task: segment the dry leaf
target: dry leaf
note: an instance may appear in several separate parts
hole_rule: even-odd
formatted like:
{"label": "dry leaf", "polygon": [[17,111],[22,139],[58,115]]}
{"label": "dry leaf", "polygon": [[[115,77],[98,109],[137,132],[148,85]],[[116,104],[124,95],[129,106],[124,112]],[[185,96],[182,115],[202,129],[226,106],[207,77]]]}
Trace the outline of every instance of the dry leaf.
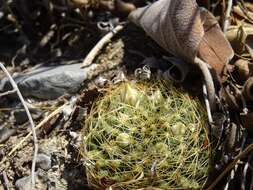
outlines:
{"label": "dry leaf", "polygon": [[243,56],[246,54],[249,54],[253,60],[253,25],[250,26],[231,26],[226,33],[226,35],[231,44],[232,44],[233,48],[237,54],[239,54]]}
{"label": "dry leaf", "polygon": [[225,36],[221,30],[216,19],[215,18],[210,12],[204,9],[202,9],[201,14],[201,18],[203,22],[204,32],[205,33],[199,46],[198,53],[199,57],[206,61],[207,63],[213,67],[218,75],[221,75],[224,67],[232,58],[234,54],[231,46],[227,40],[226,40]]}
{"label": "dry leaf", "polygon": [[176,0],[159,0],[152,4],[143,8],[139,8],[131,13],[129,16],[130,20],[136,24],[142,27],[146,32],[149,35],[160,45],[174,55],[181,57],[190,61],[193,61],[197,53],[197,49],[199,44],[201,40],[204,35],[204,32],[200,17],[200,12],[197,5],[195,1],[189,0],[180,1]]}
{"label": "dry leaf", "polygon": [[143,28],[146,32],[149,35],[162,47],[172,54],[183,59],[187,62],[194,62],[194,58],[199,54],[200,57],[214,68],[219,75],[223,69],[224,65],[228,63],[233,56],[233,50],[223,34],[214,16],[206,10],[202,8],[199,8],[195,0],[184,0],[180,1],[166,0],[160,0],[148,6],[133,11],[129,16],[130,20]]}
{"label": "dry leaf", "polygon": [[253,23],[253,21],[250,19],[253,18],[253,12],[252,12],[249,10],[242,10],[239,5],[233,7],[233,12],[240,16],[241,17],[245,20],[246,20],[250,23]]}
{"label": "dry leaf", "polygon": [[251,63],[247,60],[242,59],[238,59],[235,63],[235,72],[236,70],[237,77],[240,83],[243,83],[252,75],[253,71],[253,64],[249,64]]}

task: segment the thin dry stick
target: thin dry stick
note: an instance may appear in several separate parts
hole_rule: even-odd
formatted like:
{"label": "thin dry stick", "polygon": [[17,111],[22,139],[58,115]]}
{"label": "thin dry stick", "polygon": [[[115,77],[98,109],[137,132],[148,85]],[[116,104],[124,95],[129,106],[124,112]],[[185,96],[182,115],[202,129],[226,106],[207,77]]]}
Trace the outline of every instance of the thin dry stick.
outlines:
{"label": "thin dry stick", "polygon": [[211,112],[215,110],[215,89],[213,79],[211,74],[208,68],[207,63],[206,63],[202,60],[200,58],[196,57],[194,60],[194,62],[200,69],[204,77],[204,81],[206,86],[207,91],[208,99],[210,103]]}
{"label": "thin dry stick", "polygon": [[4,185],[6,189],[7,190],[11,189],[9,187],[9,181],[7,175],[5,171],[3,171],[3,175]]}
{"label": "thin dry stick", "polygon": [[[239,163],[237,163],[234,167],[234,168],[235,169],[231,170],[229,178],[225,188],[229,189],[230,182],[233,180],[234,180],[235,176],[235,174],[237,171],[239,167]],[[242,142],[240,147],[240,151],[239,154],[243,151],[243,148],[245,144],[246,138],[247,133],[244,132]],[[243,187],[240,189],[243,190]],[[250,159],[248,158],[248,160],[252,160]]]}
{"label": "thin dry stick", "polygon": [[246,189],[245,185],[246,187],[246,182],[248,170],[251,166],[250,165],[251,159],[252,161],[253,154],[251,154],[248,158],[247,162],[244,167],[242,177],[241,190],[245,190]]}
{"label": "thin dry stick", "polygon": [[223,28],[223,32],[225,33],[226,32],[228,27],[229,27],[229,18],[230,16],[233,3],[233,0],[228,0],[227,10],[226,11],[224,23]]}
{"label": "thin dry stick", "polygon": [[234,168],[234,167],[241,158],[245,156],[252,150],[253,150],[253,143],[249,145],[244,149],[246,150],[244,150],[235,157],[235,158],[225,169],[215,180],[207,189],[208,190],[210,190],[214,189],[214,188],[223,177],[233,168]]}
{"label": "thin dry stick", "polygon": [[104,47],[105,44],[109,43],[112,38],[113,37],[120,31],[124,28],[123,27],[122,25],[118,25],[115,29],[104,36],[94,47],[89,53],[84,60],[81,67],[82,68],[86,67],[92,64],[93,61],[98,54],[100,50]]}
{"label": "thin dry stick", "polygon": [[[50,114],[35,127],[35,130],[39,129],[45,125],[50,119],[54,117],[62,111],[67,104],[67,103],[63,105],[58,108]],[[15,151],[21,147],[23,143],[29,139],[32,134],[32,132],[28,133],[12,150],[8,153],[8,157],[10,157]],[[7,159],[6,156],[0,163],[1,166]]]}
{"label": "thin dry stick", "polygon": [[207,97],[207,88],[205,84],[203,84],[203,91],[204,99],[206,107],[207,114],[209,123],[210,124],[214,123],[213,122],[213,120],[211,112],[210,105],[209,101]]}
{"label": "thin dry stick", "polygon": [[20,91],[19,90],[17,85],[11,76],[8,71],[5,67],[2,62],[0,62],[0,66],[1,68],[7,76],[8,77],[11,84],[13,88],[13,90],[16,90],[18,96],[25,110],[29,120],[31,127],[33,136],[34,146],[34,152],[32,164],[31,175],[32,180],[30,181],[32,182],[31,185],[32,189],[35,189],[35,169],[37,157],[38,151],[38,143],[37,139],[36,132],[33,120],[29,110],[23,97]]}
{"label": "thin dry stick", "polygon": [[0,97],[5,96],[11,94],[16,93],[16,90],[15,89],[13,90],[2,93],[0,93]]}

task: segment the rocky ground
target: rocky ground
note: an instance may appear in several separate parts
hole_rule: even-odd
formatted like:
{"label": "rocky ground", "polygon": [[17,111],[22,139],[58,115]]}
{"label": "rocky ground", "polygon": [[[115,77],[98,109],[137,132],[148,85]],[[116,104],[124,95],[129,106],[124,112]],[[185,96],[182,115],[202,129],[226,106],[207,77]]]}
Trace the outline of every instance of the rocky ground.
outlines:
{"label": "rocky ground", "polygon": [[[31,2],[27,0],[20,0],[8,1],[0,0],[0,59],[14,79],[26,101],[36,127],[39,149],[36,164],[36,189],[67,189],[71,190],[88,189],[84,165],[85,161],[80,154],[80,147],[85,119],[88,115],[93,102],[105,92],[108,86],[116,84],[126,80],[144,80],[152,78],[161,79],[169,68],[173,67],[178,60],[167,59],[172,56],[156,43],[139,27],[128,21],[127,14],[134,9],[154,2],[143,0],[133,0],[125,1],[126,4],[108,0],[98,1],[75,0],[71,1],[57,0],[50,0]],[[253,45],[252,40],[253,32],[252,28],[253,8],[251,1],[238,1],[233,4],[231,12],[230,25],[227,30],[226,35],[233,48],[235,55],[231,62],[233,69],[226,72],[226,81],[214,81],[217,92],[219,111],[214,114],[214,126],[223,126],[212,130],[217,145],[214,150],[218,155],[213,163],[214,175],[209,178],[213,180],[232,162],[232,168],[218,185],[230,189],[234,187],[242,187],[249,190],[252,185],[251,155],[242,159],[240,154],[252,143],[252,99],[244,101],[240,95],[244,85],[252,75]],[[4,72],[0,71],[0,189],[11,189],[26,190],[30,188],[32,162],[34,151],[34,141],[27,115],[17,95],[10,92],[12,87]],[[195,65],[189,65],[189,73],[182,83],[175,82],[175,86],[182,87],[191,94],[200,98],[204,105],[201,82],[203,81],[200,70]],[[97,54],[91,65],[81,69],[84,58],[105,34],[112,31],[119,23],[125,27],[118,33]],[[221,26],[226,19],[223,13],[230,4],[218,1],[199,0],[198,4],[205,7],[213,13]],[[235,158],[241,159],[240,164],[234,163]]]}

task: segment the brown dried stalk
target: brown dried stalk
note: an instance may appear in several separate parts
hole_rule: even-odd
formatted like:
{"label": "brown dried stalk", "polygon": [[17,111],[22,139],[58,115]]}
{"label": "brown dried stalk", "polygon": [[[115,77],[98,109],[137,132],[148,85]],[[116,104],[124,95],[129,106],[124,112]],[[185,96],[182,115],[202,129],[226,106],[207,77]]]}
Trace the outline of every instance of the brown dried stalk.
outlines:
{"label": "brown dried stalk", "polygon": [[214,181],[207,189],[208,190],[213,190],[214,188],[223,177],[237,164],[239,160],[245,156],[251,151],[253,150],[253,143],[249,145],[248,145],[242,152],[238,154],[235,158],[223,171]]}
{"label": "brown dried stalk", "polygon": [[92,63],[95,58],[105,45],[105,44],[109,43],[112,38],[119,32],[123,29],[123,26],[122,25],[118,25],[115,29],[104,36],[94,47],[89,53],[84,60],[82,65],[81,68],[83,68],[88,66],[92,64]]}

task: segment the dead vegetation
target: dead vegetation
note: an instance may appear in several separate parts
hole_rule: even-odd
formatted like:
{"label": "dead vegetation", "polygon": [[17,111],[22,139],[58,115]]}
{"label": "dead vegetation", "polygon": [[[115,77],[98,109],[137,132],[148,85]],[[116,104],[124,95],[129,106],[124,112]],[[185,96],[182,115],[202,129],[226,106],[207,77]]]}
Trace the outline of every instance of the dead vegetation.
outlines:
{"label": "dead vegetation", "polygon": [[[192,96],[199,99],[208,119],[207,132],[208,142],[201,136],[199,140],[206,146],[210,147],[209,168],[204,189],[253,189],[252,155],[253,86],[253,4],[250,0],[227,1],[205,0],[184,0],[180,1],[166,0],[151,1],[141,0],[45,0],[38,1],[17,0],[0,0],[0,52],[1,68],[5,71],[0,73],[0,189],[87,189],[89,183],[99,189],[168,189],[169,182],[159,175],[159,160],[168,153],[178,154],[177,148],[170,150],[160,144],[161,151],[156,159],[149,158],[147,163],[138,168],[139,173],[132,173],[134,181],[126,176],[114,175],[108,168],[114,158],[103,158],[102,145],[95,144],[101,154],[98,161],[86,155],[92,150],[87,144],[81,145],[86,137],[91,139],[87,143],[91,143],[94,139],[86,135],[91,133],[92,125],[82,124],[97,118],[97,113],[101,117],[109,110],[118,108],[112,107],[102,107],[94,113],[95,106],[113,95],[107,91],[127,81],[148,81],[147,89],[160,80],[170,80],[174,87],[181,88]],[[186,177],[175,176],[170,182],[171,188],[176,187],[184,189],[194,188],[197,183],[190,183]],[[129,134],[123,130],[116,141],[120,143],[121,150],[128,140]],[[141,181],[150,175],[150,169],[161,181],[160,185],[151,180]],[[132,117],[137,108],[133,106],[125,109],[127,117]],[[92,166],[87,165],[89,160],[91,163],[100,161],[103,166],[95,164],[96,177]],[[147,108],[137,113],[144,114],[154,104],[145,102]],[[120,119],[117,111],[113,123],[120,124],[124,120]],[[132,145],[130,150],[119,157],[136,152],[136,147]],[[203,168],[197,166],[190,173],[205,172]],[[115,171],[127,170],[123,167],[116,167],[119,162],[114,162]],[[165,99],[169,97],[161,86],[155,90],[161,90]],[[148,146],[152,148],[159,138],[154,138]],[[145,129],[149,129],[150,124],[140,121]],[[166,164],[165,173],[169,175],[171,168]],[[133,162],[125,160],[123,164],[129,167]],[[107,130],[104,124],[99,126],[99,131]],[[107,128],[113,127],[106,118]],[[125,123],[128,129],[132,128],[131,123]],[[82,130],[87,130],[84,136],[80,135]],[[110,132],[106,136],[102,136],[105,143]],[[154,109],[148,117],[152,120]],[[88,151],[82,156],[84,146]],[[137,136],[145,133],[139,130]],[[149,92],[145,92],[146,98],[150,95]],[[185,122],[186,116],[180,118]],[[182,161],[181,165],[189,166]],[[195,102],[188,99],[190,104]],[[14,81],[9,82],[11,76]],[[156,102],[160,97],[155,97]],[[173,158],[175,162],[180,160]],[[135,93],[131,91],[131,96]]]}

